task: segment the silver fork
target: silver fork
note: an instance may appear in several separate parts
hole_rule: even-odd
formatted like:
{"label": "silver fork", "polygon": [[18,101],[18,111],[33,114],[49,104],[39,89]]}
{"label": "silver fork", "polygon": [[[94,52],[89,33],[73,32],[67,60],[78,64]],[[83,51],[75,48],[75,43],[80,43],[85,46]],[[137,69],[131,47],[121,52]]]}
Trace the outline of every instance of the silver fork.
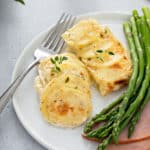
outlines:
{"label": "silver fork", "polygon": [[71,15],[64,13],[63,13],[58,21],[54,27],[49,32],[38,48],[34,51],[34,56],[35,60],[19,75],[17,77],[10,85],[0,97],[0,114],[5,107],[9,100],[12,95],[13,97],[13,95],[17,88],[25,77],[29,72],[32,68],[34,68],[38,63],[39,65],[40,60],[46,57],[50,54],[58,54],[61,50],[64,44],[64,42],[62,38],[61,39],[61,34],[67,29],[71,27],[74,23],[76,18]]}

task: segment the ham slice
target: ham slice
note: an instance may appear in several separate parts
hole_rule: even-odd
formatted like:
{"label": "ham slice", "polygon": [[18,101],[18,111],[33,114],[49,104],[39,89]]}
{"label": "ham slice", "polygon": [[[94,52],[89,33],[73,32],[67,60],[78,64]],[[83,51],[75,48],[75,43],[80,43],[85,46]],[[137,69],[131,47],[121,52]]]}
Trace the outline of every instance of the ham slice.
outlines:
{"label": "ham slice", "polygon": [[[121,134],[120,133],[119,140],[119,144],[122,144],[135,142],[144,140],[149,139],[150,139],[150,100],[144,109],[144,111],[142,113],[140,120],[138,122],[132,135],[131,138],[128,139],[128,128],[125,128]],[[88,140],[99,141],[93,138],[87,138]],[[86,138],[85,135],[82,136]],[[149,150],[150,150],[150,144],[149,146]],[[150,143],[150,140],[149,141]]]}
{"label": "ham slice", "polygon": [[133,133],[130,139],[128,139],[128,130],[126,127],[124,130],[120,135],[119,138],[119,143],[128,143],[132,142],[139,141],[146,139],[150,139],[150,100],[144,109],[144,111],[143,111],[140,119],[137,124]]}
{"label": "ham slice", "polygon": [[142,140],[144,141],[137,142],[126,144],[118,144],[120,145],[111,144],[105,149],[108,150],[150,150],[150,139],[146,139],[148,140]]}

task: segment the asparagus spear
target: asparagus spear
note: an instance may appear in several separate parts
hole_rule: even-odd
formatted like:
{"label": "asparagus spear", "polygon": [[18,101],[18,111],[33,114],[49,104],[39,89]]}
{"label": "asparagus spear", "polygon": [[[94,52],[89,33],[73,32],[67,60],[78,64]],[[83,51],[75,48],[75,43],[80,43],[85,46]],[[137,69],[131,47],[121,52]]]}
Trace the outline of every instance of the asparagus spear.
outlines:
{"label": "asparagus spear", "polygon": [[137,10],[133,10],[132,13],[132,14],[136,20],[139,18],[139,15]]}
{"label": "asparagus spear", "polygon": [[[146,63],[147,61],[145,76],[143,83],[138,95],[135,100],[130,106],[128,110],[127,110],[125,115],[124,118],[125,121],[122,122],[120,129],[118,129],[120,133],[129,122],[132,117],[136,112],[142,101],[146,93],[147,88],[149,87],[150,77],[150,33],[146,22],[144,18],[142,18],[141,21],[141,26],[140,26],[143,39],[144,47],[145,47],[146,57]],[[124,26],[125,30],[127,30],[128,26],[126,25]]]}
{"label": "asparagus spear", "polygon": [[87,137],[91,137],[94,138],[92,137],[99,139],[104,137],[104,135],[107,136],[108,135],[110,130],[112,129],[112,125],[114,121],[116,118],[115,117],[118,110],[118,109],[119,108],[115,109],[108,114],[107,113],[108,117],[107,115],[108,119],[107,117],[108,122],[104,124],[104,125],[99,127],[99,128],[92,131],[86,134]]}
{"label": "asparagus spear", "polygon": [[116,115],[118,110],[118,106],[117,108],[112,110],[106,114],[102,115],[94,121],[96,122],[94,123],[99,123],[100,122],[109,120],[112,116]]}
{"label": "asparagus spear", "polygon": [[136,94],[137,90],[138,90],[140,85],[141,85],[144,75],[144,56],[143,49],[141,45],[138,37],[138,33],[136,25],[135,18],[133,17],[132,16],[130,20],[131,24],[132,32],[136,48],[139,60],[139,72],[137,80],[135,89],[134,94]]}
{"label": "asparagus spear", "polygon": [[[139,67],[140,70],[139,73],[140,71],[138,79],[138,81],[136,82],[140,81],[138,82],[142,82],[142,81],[144,74],[144,50],[141,45],[139,37],[140,32],[140,21],[138,13],[135,9],[133,12],[134,19],[133,16],[131,20],[131,24],[133,31],[133,35],[135,42],[136,47],[139,52],[138,54],[140,64],[139,62],[140,69]],[[128,137],[132,137],[131,136],[133,132],[137,122],[138,122],[139,118],[140,118],[141,112],[137,112],[135,116],[132,118],[128,131]],[[137,83],[137,87],[136,88],[137,91],[139,85],[141,85]],[[136,23],[137,20],[139,20],[139,24],[138,22]],[[139,28],[137,28],[138,26]]]}
{"label": "asparagus spear", "polygon": [[133,93],[136,86],[136,84],[138,73],[138,58],[137,56],[135,44],[132,36],[131,28],[129,24],[130,23],[125,23],[124,26],[125,31],[129,45],[132,59],[133,65],[133,72],[129,82],[129,85],[125,93],[125,95],[122,101],[122,102],[119,107],[119,111],[117,115],[117,118],[113,125],[113,130],[112,135],[113,133],[113,139],[116,144],[118,143],[119,130],[119,126],[122,118],[124,115],[130,99],[132,97],[132,93]]}
{"label": "asparagus spear", "polygon": [[[93,138],[97,138],[98,139],[103,138],[102,136],[102,132],[104,134],[103,132],[105,131],[105,135],[106,135],[106,131],[104,130],[106,130],[110,127],[112,126],[113,120],[112,119],[107,123],[106,123],[102,126],[97,129],[90,132],[86,135],[86,137]],[[107,131],[107,133],[108,133],[108,132]]]}
{"label": "asparagus spear", "polygon": [[[147,63],[146,68],[145,77],[140,91],[138,96],[132,105],[138,104],[138,102],[140,102],[144,96],[144,92],[145,94],[147,87],[148,89],[150,78],[150,32],[146,23],[143,17],[141,20],[141,30],[143,39],[144,47],[145,45],[146,59]],[[125,113],[128,115],[130,114]]]}
{"label": "asparagus spear", "polygon": [[124,94],[122,94],[118,99],[109,105],[105,108],[98,114],[94,117],[88,122],[86,124],[84,128],[84,133],[87,133],[91,131],[94,124],[97,123],[98,123],[98,121],[96,121],[98,118],[99,120],[99,123],[101,121],[99,118],[101,118],[103,114],[104,115],[107,113],[119,104],[120,104],[120,103],[122,100],[124,96]]}
{"label": "asparagus spear", "polygon": [[141,47],[144,48],[144,45],[142,40],[142,36],[140,30],[140,25],[141,19],[140,21],[141,17],[139,15],[137,10],[133,10],[132,15],[133,13],[133,16],[135,19],[137,29],[138,35],[139,40],[141,44]]}
{"label": "asparagus spear", "polygon": [[140,110],[136,113],[134,117],[131,121],[130,125],[128,129],[128,137],[130,138],[131,137],[137,123],[140,118],[143,111],[147,103],[149,102],[150,98],[150,84],[149,87],[147,91],[146,97],[144,98],[144,102],[143,103],[140,107]]}
{"label": "asparagus spear", "polygon": [[147,7],[143,7],[142,10],[144,14],[146,20],[150,30],[150,9]]}
{"label": "asparagus spear", "polygon": [[99,144],[98,149],[99,150],[105,150],[105,149],[109,143],[110,144],[112,141],[112,135],[109,135],[106,139],[105,138],[101,144]]}

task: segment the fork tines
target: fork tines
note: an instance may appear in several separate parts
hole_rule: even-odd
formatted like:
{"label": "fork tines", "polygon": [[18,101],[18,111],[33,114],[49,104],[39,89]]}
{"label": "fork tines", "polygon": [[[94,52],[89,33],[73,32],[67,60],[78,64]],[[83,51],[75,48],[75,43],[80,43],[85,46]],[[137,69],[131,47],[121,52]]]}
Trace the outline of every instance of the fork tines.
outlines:
{"label": "fork tines", "polygon": [[60,18],[57,22],[52,31],[51,29],[50,31],[42,44],[42,48],[43,47],[47,49],[55,51],[55,53],[59,52],[62,47],[63,47],[64,43],[63,39],[61,37],[62,33],[63,33],[69,28],[73,25],[76,19],[77,18],[69,14],[65,13],[63,13]]}

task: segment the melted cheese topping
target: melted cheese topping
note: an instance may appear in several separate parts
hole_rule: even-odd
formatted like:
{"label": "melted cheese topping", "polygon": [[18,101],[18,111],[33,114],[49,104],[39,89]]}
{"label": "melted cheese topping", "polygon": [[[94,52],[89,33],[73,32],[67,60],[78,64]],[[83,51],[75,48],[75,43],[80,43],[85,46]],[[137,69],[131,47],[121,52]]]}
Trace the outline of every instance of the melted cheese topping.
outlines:
{"label": "melted cheese topping", "polygon": [[[35,86],[40,96],[40,109],[42,114],[46,121],[47,121],[52,124],[63,127],[74,127],[82,124],[90,116],[92,109],[91,97],[90,90],[90,80],[89,75],[83,64],[77,58],[74,54],[65,53],[57,56],[66,56],[68,59],[62,62],[59,66],[61,70],[60,72],[55,72],[51,70],[54,66],[51,61],[50,59],[51,57],[46,58],[41,61],[38,68],[39,75],[35,78]],[[51,56],[54,57],[56,56]]]}
{"label": "melted cheese topping", "polygon": [[[119,41],[115,38],[111,32],[108,27],[103,26],[99,25],[97,21],[93,20],[89,19],[91,20],[84,20],[79,22],[70,29],[63,34],[62,36],[67,44],[68,46],[68,50],[69,50],[77,54],[81,61],[85,64],[91,75],[96,84],[97,84],[101,94],[106,95],[111,92],[120,89],[123,85],[127,84],[128,81],[131,75],[131,69],[132,67],[130,59],[127,52]],[[101,50],[103,52],[98,53],[97,50]]]}

